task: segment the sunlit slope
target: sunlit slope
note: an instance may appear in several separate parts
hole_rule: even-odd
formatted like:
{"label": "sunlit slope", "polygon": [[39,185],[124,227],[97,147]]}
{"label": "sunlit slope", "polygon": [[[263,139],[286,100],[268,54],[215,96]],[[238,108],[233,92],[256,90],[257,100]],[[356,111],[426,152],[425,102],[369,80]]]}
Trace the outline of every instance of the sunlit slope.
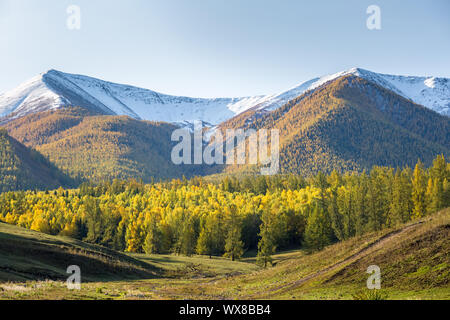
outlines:
{"label": "sunlit slope", "polygon": [[137,120],[124,116],[103,116],[87,112],[80,108],[69,108],[29,115],[8,123],[5,127],[12,136],[27,146],[35,148],[50,159],[57,167],[62,169],[73,177],[98,182],[119,179],[126,180],[132,178],[141,179],[145,182],[150,182],[154,179],[164,179],[201,174],[204,166],[191,166],[175,165],[171,160],[171,152],[174,144],[171,139],[171,135],[177,127],[171,124]]}
{"label": "sunlit slope", "polygon": [[[374,166],[390,166],[395,167],[414,166],[419,157],[428,166],[436,154],[450,155],[450,119],[430,110],[378,85],[356,76],[348,75],[329,82],[312,92],[306,93],[291,101],[273,112],[259,115],[248,113],[229,121],[223,128],[234,128],[279,130],[280,142],[280,168],[283,173],[298,173],[304,175],[314,174],[319,171],[330,172],[335,169],[341,171],[366,170]],[[237,168],[229,167],[229,172],[235,172]],[[249,170],[245,167],[240,167],[241,171]]]}
{"label": "sunlit slope", "polygon": [[[275,256],[275,266],[258,272],[221,281],[206,283],[200,289],[192,288],[190,298],[201,298],[205,296],[223,299],[352,299],[355,294],[366,290],[366,283],[369,276],[366,272],[369,266],[376,265],[381,268],[382,290],[387,294],[387,298],[450,298],[450,255],[450,208],[421,221],[414,222],[395,229],[354,238],[328,247],[322,251],[311,254],[301,251],[295,251]],[[189,291],[185,288],[171,288],[171,296],[181,298],[178,293]]]}

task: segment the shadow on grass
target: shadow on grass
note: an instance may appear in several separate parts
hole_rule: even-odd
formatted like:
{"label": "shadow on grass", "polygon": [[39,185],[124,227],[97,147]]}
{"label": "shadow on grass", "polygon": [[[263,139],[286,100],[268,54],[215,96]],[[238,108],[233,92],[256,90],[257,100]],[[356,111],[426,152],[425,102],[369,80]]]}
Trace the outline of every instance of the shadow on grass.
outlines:
{"label": "shadow on grass", "polygon": [[124,280],[134,280],[158,278],[162,276],[163,270],[119,252],[103,247],[72,240],[65,242],[63,240],[37,239],[6,233],[0,232],[0,282],[17,282],[33,280],[47,280],[64,281],[71,275],[66,273],[67,268],[72,265],[80,266],[82,282],[104,282]]}

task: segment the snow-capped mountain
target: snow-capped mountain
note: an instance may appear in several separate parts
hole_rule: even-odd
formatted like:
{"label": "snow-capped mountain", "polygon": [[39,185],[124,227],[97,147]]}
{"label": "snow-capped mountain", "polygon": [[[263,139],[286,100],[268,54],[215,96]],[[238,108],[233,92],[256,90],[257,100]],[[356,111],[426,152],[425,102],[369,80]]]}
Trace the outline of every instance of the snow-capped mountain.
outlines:
{"label": "snow-capped mountain", "polygon": [[422,105],[443,115],[450,116],[450,79],[446,78],[426,77],[404,76],[389,75],[376,73],[359,68],[352,68],[352,69],[330,75],[325,76],[307,81],[287,91],[274,95],[267,96],[258,103],[255,107],[262,110],[269,111],[275,110],[291,100],[306,92],[318,88],[328,82],[347,75],[354,75],[375,83],[404,97],[418,104]]}
{"label": "snow-capped mountain", "polygon": [[376,83],[414,102],[437,112],[443,115],[450,116],[450,79],[446,78],[428,77],[404,76],[381,74],[376,73],[362,69],[355,68],[348,71],[350,73]]}
{"label": "snow-capped mountain", "polygon": [[32,113],[69,106],[78,106],[91,109],[106,115],[126,115],[136,119],[171,122],[179,124],[190,123],[195,120],[201,120],[212,125],[216,125],[250,109],[255,109],[268,111],[275,110],[291,100],[308,91],[316,89],[327,82],[342,76],[352,74],[376,83],[404,97],[446,116],[450,116],[450,79],[445,78],[397,76],[380,74],[357,68],[307,81],[291,89],[278,94],[240,98],[223,98],[209,99],[174,96],[162,94],[149,90],[126,85],[117,84],[85,76],[65,73],[55,70],[51,70],[36,77],[22,84],[15,89],[0,95],[0,117],[17,118]]}
{"label": "snow-capped mountain", "polygon": [[91,109],[106,115],[126,115],[136,119],[171,122],[176,123],[191,122],[195,120],[201,120],[207,123],[216,124],[231,118],[237,113],[233,110],[245,110],[254,105],[264,97],[204,99],[165,95],[150,90],[108,82],[86,76],[69,74],[54,70],[50,70],[22,84],[15,89],[0,96],[0,117],[9,116],[14,119],[31,113],[61,108],[65,106],[79,106]]}

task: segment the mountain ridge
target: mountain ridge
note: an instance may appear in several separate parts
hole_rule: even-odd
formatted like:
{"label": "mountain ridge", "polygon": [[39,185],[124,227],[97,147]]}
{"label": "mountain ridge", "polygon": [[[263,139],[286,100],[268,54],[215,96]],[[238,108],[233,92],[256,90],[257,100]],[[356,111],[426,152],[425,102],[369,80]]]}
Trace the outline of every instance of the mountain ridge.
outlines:
{"label": "mountain ridge", "polygon": [[353,68],[348,70],[306,81],[290,89],[277,94],[253,96],[237,98],[197,98],[169,95],[150,90],[127,85],[118,84],[86,76],[66,73],[52,69],[23,83],[12,90],[0,95],[0,118],[4,122],[24,116],[31,113],[51,110],[63,107],[74,106],[84,107],[105,115],[126,115],[138,120],[146,120],[168,122],[177,124],[190,123],[196,120],[201,120],[213,127],[251,110],[256,110],[260,112],[269,112],[277,109],[306,92],[315,90],[329,81],[348,75],[355,75],[378,84],[395,93],[446,116],[450,116],[450,78],[399,76],[376,73],[360,68]]}
{"label": "mountain ridge", "polygon": [[[427,82],[431,90],[434,83],[442,83],[441,88],[446,88],[447,82],[436,78],[410,78],[376,74],[363,69],[354,68],[340,73],[312,80],[283,93],[258,99],[259,103],[214,127],[208,133],[227,128],[279,129],[281,138],[280,159],[282,173],[292,172],[308,175],[321,171],[364,170],[375,165],[400,167],[406,165],[413,166],[419,157],[428,165],[437,154],[450,155],[450,118],[413,101],[389,81],[420,84]],[[124,102],[139,98],[143,102],[151,92],[151,101],[162,101],[164,107],[164,96],[149,90],[115,84],[82,76],[73,75],[70,79],[61,79],[59,71],[51,71],[16,89],[26,95],[12,95],[16,109],[9,117],[0,118],[0,124],[5,126],[10,135],[28,147],[36,148],[73,178],[97,181],[136,178],[148,182],[155,178],[178,178],[185,176],[213,174],[223,170],[223,166],[175,166],[170,160],[172,147],[171,134],[182,125],[192,130],[190,119],[178,118],[184,122],[158,121],[144,120]],[[235,166],[225,167],[225,173],[235,172]],[[191,98],[191,107],[196,105],[195,98]],[[77,107],[70,106],[73,101],[79,102]],[[35,103],[29,109],[25,102]],[[69,106],[64,108],[59,105],[69,102]],[[205,104],[200,104],[198,111],[204,108]],[[172,111],[173,104],[165,109]],[[102,96],[95,90],[101,90]]]}
{"label": "mountain ridge", "polygon": [[[244,129],[276,129],[280,130],[280,164],[282,173],[299,173],[303,175],[315,174],[319,171],[330,172],[335,169],[339,171],[360,171],[375,166],[388,166],[401,167],[406,165],[413,166],[419,158],[429,165],[436,154],[450,155],[450,119],[413,102],[379,85],[354,75],[350,74],[327,82],[315,90],[310,91],[291,101],[275,111],[263,114],[258,117],[244,117],[239,123],[232,123],[231,127],[240,127]],[[243,172],[249,170],[248,166],[227,168],[228,172]]]}

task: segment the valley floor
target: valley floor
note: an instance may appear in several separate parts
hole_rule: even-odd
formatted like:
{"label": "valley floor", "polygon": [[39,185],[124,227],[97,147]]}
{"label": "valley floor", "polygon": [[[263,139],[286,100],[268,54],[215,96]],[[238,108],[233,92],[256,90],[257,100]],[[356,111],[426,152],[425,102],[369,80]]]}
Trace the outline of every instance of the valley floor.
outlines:
{"label": "valley floor", "polygon": [[[167,255],[145,255],[135,254],[114,256],[113,252],[101,252],[101,260],[93,258],[102,249],[62,238],[54,241],[52,237],[27,231],[0,223],[0,274],[0,299],[191,299],[212,300],[231,299],[368,299],[373,298],[366,288],[366,282],[369,276],[366,271],[369,266],[376,265],[381,269],[381,289],[377,292],[382,299],[450,299],[450,208],[420,221],[413,222],[393,230],[385,230],[355,238],[330,246],[319,252],[309,254],[301,250],[280,253],[274,256],[274,266],[263,270],[254,264],[254,258],[248,257],[236,263],[222,258],[190,257]],[[52,245],[54,250],[63,250],[64,245],[78,246],[84,250],[93,250],[84,255],[108,265],[113,258],[121,261],[117,266],[131,270],[133,275],[123,279],[120,272],[115,273],[109,269],[108,274],[98,278],[89,268],[81,290],[67,290],[62,271],[55,268],[54,280],[40,281],[26,279],[31,276],[30,268],[36,269],[36,264],[27,266],[24,258],[6,251],[5,246],[13,235],[17,237],[19,232],[39,250],[44,250],[37,245]],[[94,262],[90,260],[88,265],[93,266]]]}

